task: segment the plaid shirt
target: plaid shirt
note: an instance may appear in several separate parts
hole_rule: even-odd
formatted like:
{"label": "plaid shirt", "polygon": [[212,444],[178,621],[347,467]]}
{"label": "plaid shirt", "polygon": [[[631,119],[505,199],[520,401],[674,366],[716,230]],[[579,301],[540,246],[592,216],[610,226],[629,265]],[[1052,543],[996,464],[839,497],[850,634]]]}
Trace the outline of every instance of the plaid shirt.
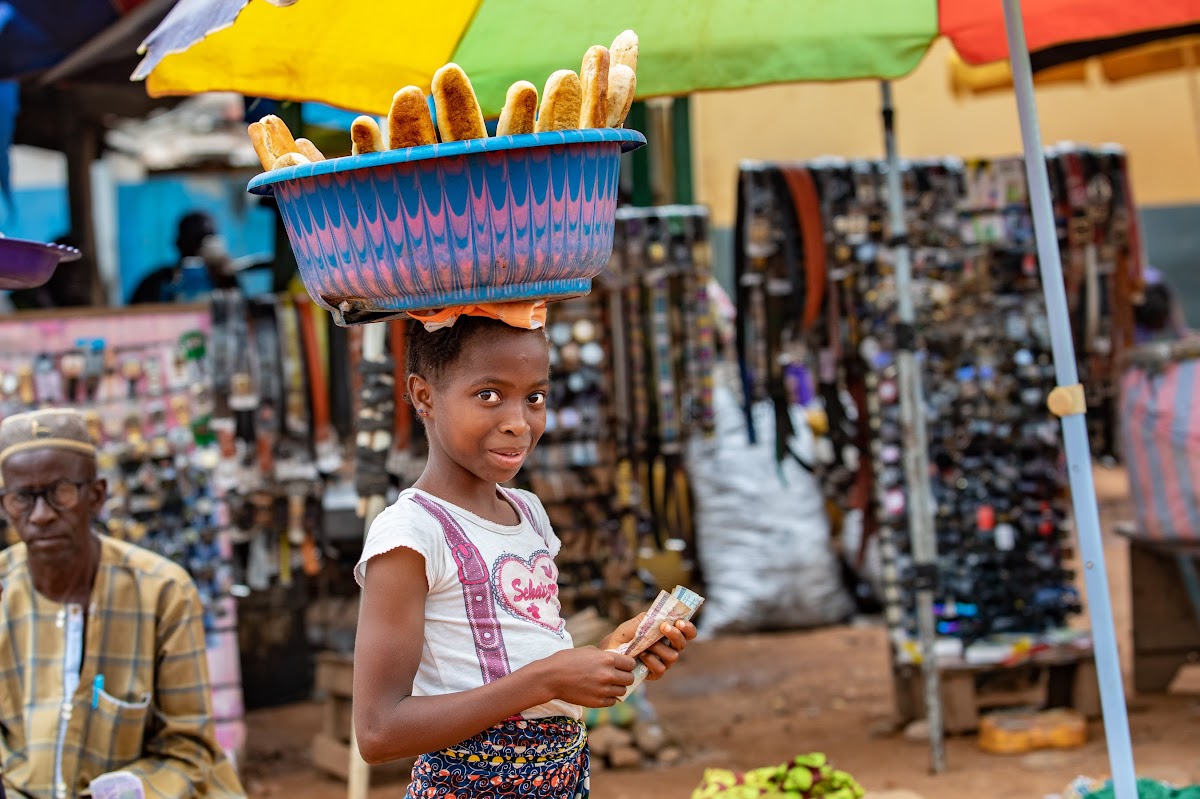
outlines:
{"label": "plaid shirt", "polygon": [[[0,552],[0,761],[9,798],[70,799],[84,792],[92,779],[109,771],[128,770],[142,778],[147,799],[197,797],[241,798],[245,796],[234,770],[215,741],[201,604],[193,582],[178,565],[141,548],[100,535],[101,559],[87,612],[45,599],[34,590],[23,543]],[[70,697],[64,697],[64,686],[75,680],[66,665],[72,657],[81,657],[78,686]],[[81,653],[72,651],[67,630],[86,623]],[[103,674],[103,691],[96,683]]]}

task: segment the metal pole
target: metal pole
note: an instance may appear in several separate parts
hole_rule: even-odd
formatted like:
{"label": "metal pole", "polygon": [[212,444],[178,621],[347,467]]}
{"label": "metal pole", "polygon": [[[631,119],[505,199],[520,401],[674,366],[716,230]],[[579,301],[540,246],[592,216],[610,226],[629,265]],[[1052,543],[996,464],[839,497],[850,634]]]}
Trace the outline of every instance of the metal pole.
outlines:
{"label": "metal pole", "polygon": [[[363,759],[358,748],[352,713],[351,734],[349,753],[347,792],[348,799],[367,799],[370,786],[370,767]],[[383,361],[387,328],[387,324],[378,323],[365,326],[363,331],[362,352],[362,361]],[[374,520],[386,507],[386,498],[380,495],[363,498],[367,501],[362,506],[364,518],[364,539]],[[356,417],[355,424],[360,423]]]}
{"label": "metal pole", "polygon": [[945,770],[944,736],[939,673],[934,648],[936,633],[933,606],[937,567],[937,543],[933,527],[924,398],[915,352],[915,314],[912,293],[912,272],[901,177],[894,132],[894,113],[890,81],[881,81],[881,108],[887,164],[888,203],[894,259],[898,310],[897,341],[897,359],[900,405],[904,439],[904,467],[906,483],[909,487],[908,506],[909,535],[916,574],[915,594],[921,662],[925,688],[925,701],[931,748],[931,770],[936,774]]}
{"label": "metal pole", "polygon": [[[1085,582],[1111,772],[1117,799],[1137,799],[1136,781],[1124,691],[1107,578],[1085,417],[1081,408],[1061,417],[1074,511],[1084,569]],[[1002,0],[1005,18],[1014,89],[1017,103],[1038,254],[1058,385],[1061,390],[1077,387],[1079,383],[1046,164],[1042,147],[1029,58],[1019,0]]]}

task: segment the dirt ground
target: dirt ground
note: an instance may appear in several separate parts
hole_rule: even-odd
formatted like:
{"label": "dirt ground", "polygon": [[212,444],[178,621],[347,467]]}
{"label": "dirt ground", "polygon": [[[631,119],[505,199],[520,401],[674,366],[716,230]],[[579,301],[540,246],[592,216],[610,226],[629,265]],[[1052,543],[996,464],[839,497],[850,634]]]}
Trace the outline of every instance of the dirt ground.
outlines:
{"label": "dirt ground", "polygon": [[[600,799],[688,799],[706,767],[744,769],[777,763],[804,752],[825,751],[833,764],[851,773],[872,793],[907,790],[927,799],[960,799],[971,795],[996,799],[1037,799],[1060,792],[1076,775],[1103,776],[1109,772],[1102,725],[1093,722],[1088,745],[1076,750],[1001,757],[980,752],[972,736],[951,738],[947,746],[948,771],[937,776],[930,775],[928,745],[885,732],[893,704],[886,637],[882,628],[866,624],[810,631],[696,641],[666,681],[648,686],[648,695],[663,724],[688,754],[673,767],[632,771],[594,770],[592,795]],[[321,707],[310,703],[250,714],[249,746],[242,766],[249,794],[257,799],[332,799],[345,793],[345,785],[316,771],[308,761],[309,744],[321,721]],[[1128,708],[1138,774],[1179,783],[1200,783],[1200,697],[1132,697]],[[1130,662],[1128,563],[1125,542],[1111,533],[1114,522],[1130,517],[1122,472],[1098,469],[1096,482],[1106,529],[1105,548],[1123,661]],[[403,778],[375,773],[371,797],[401,799],[406,788]]]}

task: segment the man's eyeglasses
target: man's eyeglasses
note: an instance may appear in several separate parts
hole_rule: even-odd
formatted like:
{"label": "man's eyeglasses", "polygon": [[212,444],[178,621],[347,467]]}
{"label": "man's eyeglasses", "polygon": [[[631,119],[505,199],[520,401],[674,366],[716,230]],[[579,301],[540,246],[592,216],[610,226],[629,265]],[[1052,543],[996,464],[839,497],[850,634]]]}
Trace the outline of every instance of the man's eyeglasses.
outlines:
{"label": "man's eyeglasses", "polygon": [[90,481],[79,482],[67,480],[59,480],[49,486],[35,490],[9,491],[0,491],[0,507],[11,517],[21,517],[32,512],[39,497],[44,498],[49,506],[57,511],[68,511],[74,509],[79,503],[82,496],[82,490]]}

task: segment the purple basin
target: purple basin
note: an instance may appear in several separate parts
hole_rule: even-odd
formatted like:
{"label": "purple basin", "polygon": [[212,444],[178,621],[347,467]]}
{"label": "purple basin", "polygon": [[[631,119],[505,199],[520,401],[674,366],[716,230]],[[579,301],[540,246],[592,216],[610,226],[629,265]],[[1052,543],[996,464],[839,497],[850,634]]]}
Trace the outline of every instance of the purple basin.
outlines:
{"label": "purple basin", "polygon": [[60,262],[74,261],[81,257],[77,249],[63,245],[49,244],[0,236],[0,290],[10,290],[27,289],[43,285],[50,277]]}

